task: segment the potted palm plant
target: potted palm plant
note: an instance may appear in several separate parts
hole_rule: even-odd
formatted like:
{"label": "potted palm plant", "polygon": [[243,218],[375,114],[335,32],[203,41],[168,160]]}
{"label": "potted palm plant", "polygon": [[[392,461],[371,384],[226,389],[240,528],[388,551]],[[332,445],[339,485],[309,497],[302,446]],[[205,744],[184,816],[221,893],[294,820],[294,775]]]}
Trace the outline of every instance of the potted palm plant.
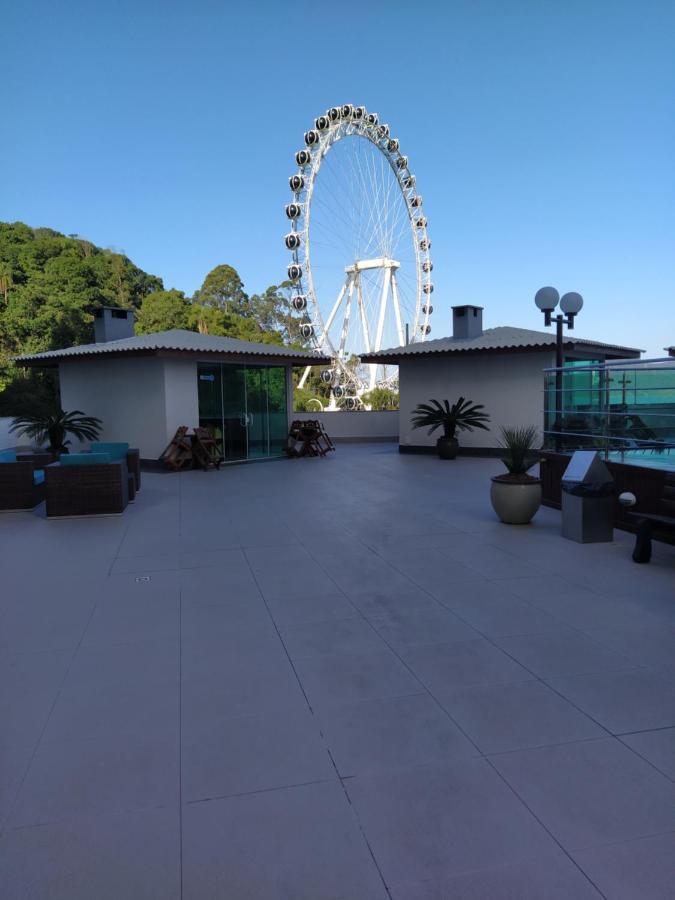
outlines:
{"label": "potted palm plant", "polygon": [[97,439],[102,431],[102,421],[95,417],[86,415],[78,410],[66,412],[59,408],[15,418],[9,431],[27,435],[38,447],[48,443],[48,448],[56,458],[63,453],[68,453],[68,446],[70,442],[66,437],[70,435],[81,441]]}
{"label": "potted palm plant", "polygon": [[538,461],[539,453],[534,449],[537,441],[537,430],[535,426],[510,427],[502,426],[500,446],[505,453],[501,458],[508,472],[492,477],[491,500],[494,510],[502,521],[509,524],[526,524],[530,522],[541,505],[542,492],[540,479],[528,474],[533,465]]}
{"label": "potted palm plant", "polygon": [[454,459],[457,454],[459,445],[455,435],[457,431],[472,431],[476,429],[490,430],[486,424],[490,418],[488,414],[484,412],[484,406],[461,397],[451,407],[448,400],[441,402],[433,399],[426,403],[420,404],[415,408],[411,420],[413,428],[427,428],[429,436],[439,428],[443,428],[443,435],[438,438],[436,445],[439,457],[443,459]]}

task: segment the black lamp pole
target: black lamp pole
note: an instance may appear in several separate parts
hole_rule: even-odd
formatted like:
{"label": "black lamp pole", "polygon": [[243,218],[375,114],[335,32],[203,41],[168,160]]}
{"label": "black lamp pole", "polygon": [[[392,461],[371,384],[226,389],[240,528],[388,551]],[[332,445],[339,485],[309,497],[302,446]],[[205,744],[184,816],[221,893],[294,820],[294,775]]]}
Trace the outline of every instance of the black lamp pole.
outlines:
{"label": "black lamp pole", "polygon": [[568,329],[573,330],[575,317],[583,306],[583,299],[579,294],[572,292],[565,294],[560,300],[560,307],[563,312],[553,316],[553,312],[558,304],[559,298],[558,290],[551,287],[546,287],[539,290],[535,297],[535,303],[545,316],[545,324],[548,328],[554,321],[556,326],[556,367],[555,390],[555,417],[553,429],[555,434],[555,448],[558,453],[561,448],[561,434],[563,411],[563,370],[564,362],[563,339],[563,328],[566,324]]}

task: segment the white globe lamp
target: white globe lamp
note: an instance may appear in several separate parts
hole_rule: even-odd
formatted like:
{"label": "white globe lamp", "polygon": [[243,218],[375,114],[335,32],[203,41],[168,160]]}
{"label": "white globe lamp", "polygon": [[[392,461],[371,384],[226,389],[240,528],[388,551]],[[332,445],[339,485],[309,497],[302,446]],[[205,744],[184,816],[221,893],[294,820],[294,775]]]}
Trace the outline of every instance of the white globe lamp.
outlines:
{"label": "white globe lamp", "polygon": [[564,294],[560,301],[560,307],[563,312],[568,315],[575,315],[579,313],[583,306],[583,298],[579,293],[573,292],[569,292]]}
{"label": "white globe lamp", "polygon": [[554,287],[546,286],[538,290],[535,296],[535,303],[540,310],[544,312],[552,312],[557,306],[559,299],[559,293]]}

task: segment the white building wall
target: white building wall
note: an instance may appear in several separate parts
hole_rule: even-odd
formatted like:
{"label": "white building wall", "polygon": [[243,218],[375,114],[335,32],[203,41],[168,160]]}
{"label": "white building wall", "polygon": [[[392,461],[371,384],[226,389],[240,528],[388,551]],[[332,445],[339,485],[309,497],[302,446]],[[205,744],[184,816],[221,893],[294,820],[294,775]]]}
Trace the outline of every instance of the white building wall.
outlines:
{"label": "white building wall", "polygon": [[62,405],[67,412],[78,409],[87,414],[99,417],[103,422],[102,441],[126,441],[133,447],[138,447],[143,458],[156,459],[168,442],[163,360],[155,358],[116,358],[81,361],[64,361],[60,363],[60,385]]}
{"label": "white building wall", "polygon": [[498,443],[500,425],[512,426],[535,425],[541,433],[543,426],[543,369],[555,365],[555,353],[548,351],[471,355],[456,354],[449,356],[429,357],[402,361],[399,368],[400,411],[399,416],[399,443],[403,446],[434,446],[441,432],[437,431],[429,437],[424,429],[413,429],[410,421],[413,410],[418,404],[434,399],[441,401],[448,399],[452,405],[460,396],[477,403],[482,403],[491,418],[490,431],[457,432],[460,445],[467,447],[495,447]]}
{"label": "white building wall", "polygon": [[192,359],[178,358],[164,360],[164,397],[166,414],[165,427],[166,438],[164,445],[173,437],[177,428],[183,424],[191,430],[199,424],[198,395],[197,361]]}
{"label": "white building wall", "polygon": [[399,411],[325,411],[315,413],[309,412],[293,413],[291,418],[305,420],[321,420],[329,436],[335,440],[397,440],[399,424]]}

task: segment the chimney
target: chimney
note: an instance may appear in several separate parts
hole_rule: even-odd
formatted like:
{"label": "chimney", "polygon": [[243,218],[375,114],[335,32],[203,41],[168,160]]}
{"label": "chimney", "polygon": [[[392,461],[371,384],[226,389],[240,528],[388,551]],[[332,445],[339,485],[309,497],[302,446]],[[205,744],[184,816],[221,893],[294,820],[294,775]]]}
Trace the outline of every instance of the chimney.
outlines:
{"label": "chimney", "polygon": [[93,311],[94,317],[95,343],[101,343],[114,341],[135,336],[134,327],[135,319],[133,310],[113,307],[100,307]]}
{"label": "chimney", "polygon": [[461,340],[469,339],[473,339],[481,336],[483,332],[482,321],[482,314],[483,308],[471,305],[452,306],[453,316],[453,338]]}

